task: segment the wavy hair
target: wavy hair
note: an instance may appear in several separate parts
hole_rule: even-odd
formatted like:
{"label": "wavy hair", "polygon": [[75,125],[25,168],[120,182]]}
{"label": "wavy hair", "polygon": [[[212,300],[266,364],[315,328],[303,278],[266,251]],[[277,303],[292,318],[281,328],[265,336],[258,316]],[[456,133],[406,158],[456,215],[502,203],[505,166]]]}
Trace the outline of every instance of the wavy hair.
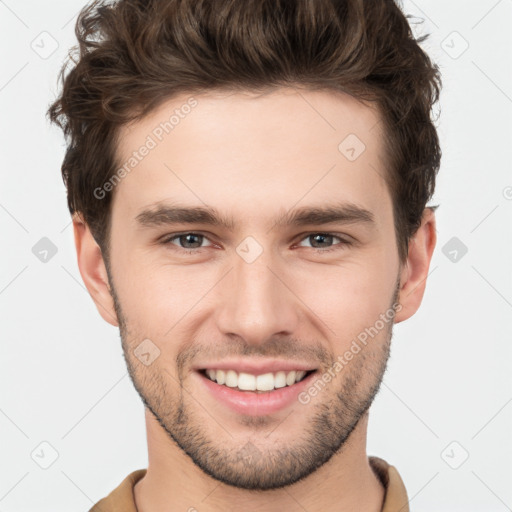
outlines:
{"label": "wavy hair", "polygon": [[386,151],[386,180],[393,202],[394,223],[400,263],[407,259],[409,240],[418,229],[427,202],[433,195],[441,154],[437,132],[431,116],[434,103],[438,101],[441,84],[439,69],[418,45],[429,35],[414,39],[407,17],[394,0],[98,0],[87,5],[79,14],[75,28],[78,45],[73,48],[60,73],[61,93],[48,109],[49,119],[62,128],[66,138],[67,148],[61,169],[71,214],[79,213],[88,225],[104,256],[108,258],[110,217],[113,191],[100,200],[92,192],[111,178],[120,163],[116,161],[117,136],[122,125],[145,116],[163,102],[178,94],[223,89],[258,91],[281,86],[296,86],[314,90],[338,90],[376,105],[383,125]]}

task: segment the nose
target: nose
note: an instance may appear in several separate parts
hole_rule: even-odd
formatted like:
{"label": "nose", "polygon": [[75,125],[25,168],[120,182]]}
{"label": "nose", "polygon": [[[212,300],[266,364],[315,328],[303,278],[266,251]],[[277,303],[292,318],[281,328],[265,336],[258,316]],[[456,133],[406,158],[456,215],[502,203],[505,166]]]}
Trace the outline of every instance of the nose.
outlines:
{"label": "nose", "polygon": [[293,293],[293,284],[288,282],[289,276],[276,259],[269,256],[269,251],[265,251],[254,261],[249,263],[235,253],[233,267],[223,281],[220,302],[216,316],[217,326],[224,335],[235,335],[244,339],[247,344],[263,344],[276,335],[290,335],[294,334],[299,323],[299,300]]}

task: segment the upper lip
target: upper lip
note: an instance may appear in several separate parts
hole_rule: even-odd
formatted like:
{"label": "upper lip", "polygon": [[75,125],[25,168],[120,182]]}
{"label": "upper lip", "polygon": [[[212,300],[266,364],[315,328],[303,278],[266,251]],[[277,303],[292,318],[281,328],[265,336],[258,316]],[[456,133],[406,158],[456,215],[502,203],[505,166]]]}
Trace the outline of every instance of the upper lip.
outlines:
{"label": "upper lip", "polygon": [[317,370],[309,364],[296,361],[272,360],[247,360],[238,359],[234,360],[223,360],[218,362],[206,363],[202,365],[197,365],[194,370],[218,369],[225,370],[233,370],[238,373],[242,372],[257,375],[268,373],[274,373],[278,371],[283,371],[288,372],[294,370],[312,371],[310,370]]}

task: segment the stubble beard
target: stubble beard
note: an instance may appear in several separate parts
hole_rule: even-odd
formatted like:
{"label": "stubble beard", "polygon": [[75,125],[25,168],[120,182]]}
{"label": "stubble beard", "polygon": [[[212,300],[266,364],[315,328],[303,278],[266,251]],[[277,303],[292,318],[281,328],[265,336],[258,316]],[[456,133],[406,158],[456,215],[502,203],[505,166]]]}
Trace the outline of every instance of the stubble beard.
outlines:
{"label": "stubble beard", "polygon": [[[294,421],[294,416],[301,421],[306,413],[311,417],[301,436],[279,447],[272,443],[272,433],[267,438],[264,431],[272,421],[270,418],[241,416],[240,423],[253,429],[246,441],[229,447],[229,440],[235,440],[222,430],[221,420],[214,421],[204,410],[190,395],[185,389],[183,372],[178,369],[179,384],[167,371],[156,364],[146,367],[133,355],[133,349],[138,343],[139,338],[130,334],[130,329],[110,278],[111,291],[119,323],[123,353],[131,380],[144,404],[171,439],[202,471],[218,481],[237,488],[258,491],[277,489],[296,483],[311,474],[343,449],[357,425],[367,413],[378,392],[387,367],[392,335],[393,319],[388,322],[384,330],[384,339],[372,339],[339,373],[336,377],[307,404],[297,403],[289,415],[275,431],[281,434],[286,431],[286,423]],[[391,306],[397,303],[399,288],[397,284]],[[203,418],[199,417],[198,412],[203,413]],[[220,430],[214,435],[214,429]]]}

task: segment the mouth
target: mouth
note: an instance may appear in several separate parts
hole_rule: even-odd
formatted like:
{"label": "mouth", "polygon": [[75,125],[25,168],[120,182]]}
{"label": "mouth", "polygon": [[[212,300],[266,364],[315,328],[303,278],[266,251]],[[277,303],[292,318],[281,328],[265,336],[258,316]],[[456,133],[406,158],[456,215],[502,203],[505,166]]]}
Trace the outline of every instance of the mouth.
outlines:
{"label": "mouth", "polygon": [[237,372],[233,370],[211,369],[202,369],[198,372],[206,378],[218,385],[228,387],[236,391],[243,392],[252,392],[258,394],[271,392],[281,388],[291,387],[307,378],[317,370],[300,370],[269,372],[258,375],[242,372]]}
{"label": "mouth", "polygon": [[231,370],[207,369],[196,369],[192,374],[193,378],[198,380],[198,386],[205,388],[209,396],[222,406],[237,414],[252,416],[261,416],[273,414],[290,407],[305,407],[298,398],[301,393],[310,386],[319,370],[292,370],[271,372],[257,375]]}

